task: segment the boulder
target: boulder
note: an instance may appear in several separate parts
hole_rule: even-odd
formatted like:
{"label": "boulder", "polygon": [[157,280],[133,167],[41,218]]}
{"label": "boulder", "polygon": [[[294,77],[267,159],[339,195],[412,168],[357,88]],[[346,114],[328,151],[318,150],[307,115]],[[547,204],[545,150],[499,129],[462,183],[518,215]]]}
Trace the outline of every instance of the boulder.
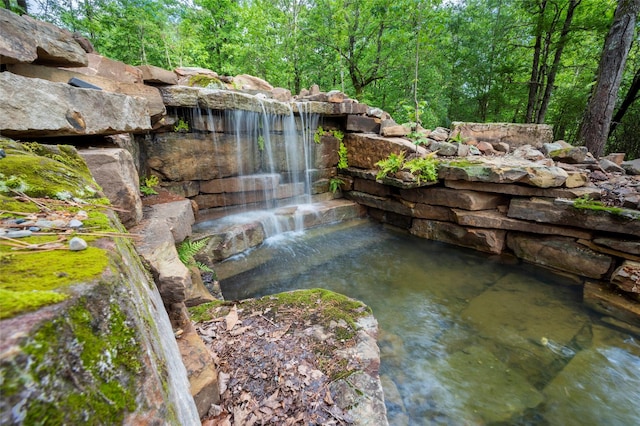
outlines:
{"label": "boulder", "polygon": [[445,156],[453,156],[457,154],[459,150],[459,145],[454,143],[433,141],[435,142],[431,142],[430,147],[431,150],[437,152],[438,155]]}
{"label": "boulder", "polygon": [[507,200],[502,196],[495,194],[473,191],[457,190],[446,188],[432,187],[434,188],[419,188],[415,189],[401,190],[400,194],[403,199],[411,202],[437,205],[458,208],[468,210],[480,210],[493,209],[502,204],[506,204]]}
{"label": "boulder", "polygon": [[619,165],[612,161],[605,158],[598,159],[598,163],[601,169],[608,173],[625,173],[625,169]]}
{"label": "boulder", "polygon": [[561,237],[544,237],[515,233],[509,233],[507,240],[508,247],[514,252],[516,256],[531,263],[551,268],[556,270],[590,278],[601,279],[609,270],[613,261],[611,257],[594,251],[583,246],[571,238]]}
{"label": "boulder", "polygon": [[223,260],[236,254],[241,253],[253,247],[260,245],[266,239],[266,235],[262,226],[259,222],[248,223],[233,225],[220,230],[212,230],[202,233],[197,234],[194,239],[208,238],[207,246],[195,257],[207,264],[212,264],[218,261]]}
{"label": "boulder", "polygon": [[245,90],[256,90],[270,92],[275,88],[266,81],[260,78],[246,74],[242,74],[234,77],[233,80],[234,85],[240,89]]}
{"label": "boulder", "polygon": [[193,77],[199,78],[200,76],[205,77],[210,80],[213,79],[218,80],[219,78],[218,73],[208,69],[197,67],[177,67],[174,71],[178,78],[178,84],[186,86],[193,86],[194,81]]}
{"label": "boulder", "polygon": [[4,135],[17,137],[110,134],[145,131],[151,129],[148,105],[146,99],[101,91],[73,87],[67,84],[55,83],[40,79],[23,77],[3,71],[0,75],[0,99],[5,99],[0,105],[0,130]]}
{"label": "boulder", "polygon": [[185,304],[187,307],[191,307],[210,302],[215,301],[216,299],[207,288],[204,283],[200,271],[197,266],[192,266],[188,268],[190,269],[192,285],[186,289],[186,295]]}
{"label": "boulder", "polygon": [[125,227],[129,228],[139,223],[143,216],[142,207],[139,190],[139,177],[131,155],[127,150],[119,148],[102,148],[98,149],[87,149],[79,151],[96,181],[100,185],[112,204],[118,208],[117,214]]}
{"label": "boulder", "polygon": [[555,161],[561,161],[565,163],[572,164],[580,164],[584,163],[590,155],[587,148],[584,146],[573,147],[575,146],[570,146],[566,148],[552,149],[546,154]]}
{"label": "boulder", "polygon": [[452,124],[451,135],[459,135],[465,142],[468,140],[474,140],[478,142],[485,141],[491,143],[504,142],[509,144],[512,148],[528,144],[540,149],[544,143],[552,142],[553,138],[552,126],[543,124],[524,124],[502,123],[474,123],[454,122]]}
{"label": "boulder", "polygon": [[373,134],[361,134],[349,133],[345,135],[344,143],[348,151],[348,163],[350,167],[368,169],[372,169],[376,168],[375,163],[388,157],[391,153],[398,154],[403,153],[408,154],[417,151],[419,154],[426,155],[427,151],[422,147],[417,147],[408,140],[401,138],[389,138],[383,137]]}
{"label": "boulder", "polygon": [[379,133],[380,129],[380,120],[378,119],[363,116],[353,115],[348,115],[346,122],[346,132],[369,133]]}
{"label": "boulder", "polygon": [[173,85],[177,84],[177,76],[175,72],[166,70],[152,65],[139,65],[138,68],[142,75],[142,79],[145,83],[160,84],[166,84]]}
{"label": "boulder", "polygon": [[509,207],[508,216],[514,218],[548,223],[557,225],[570,226],[593,230],[640,236],[640,220],[620,214],[611,213],[607,211],[573,207],[572,202],[555,202],[543,199],[534,198],[530,200],[520,199],[512,199]]}
{"label": "boulder", "polygon": [[271,94],[272,98],[278,101],[283,102],[291,102],[293,99],[292,95],[290,90],[278,87],[277,87],[272,90],[271,89]]}
{"label": "boulder", "polygon": [[420,237],[474,249],[480,251],[496,254],[500,254],[504,247],[506,232],[502,230],[471,228],[463,227],[452,223],[421,219],[414,219],[410,232],[413,235]]}
{"label": "boulder", "polygon": [[632,175],[640,175],[640,158],[637,159],[629,161],[625,161],[621,163],[622,168],[626,171],[627,174]]}
{"label": "boulder", "polygon": [[139,83],[124,82],[97,75],[84,75],[78,72],[81,68],[65,69],[26,64],[9,65],[8,70],[14,73],[25,77],[38,78],[54,82],[63,83],[69,82],[72,78],[76,78],[99,87],[102,91],[113,93],[117,93],[137,97],[145,98],[147,101],[148,110],[153,122],[161,118],[166,112],[162,98],[158,89]]}
{"label": "boulder", "polygon": [[619,267],[615,270],[610,281],[622,290],[627,292],[636,293],[640,293],[640,262],[636,262],[627,260]]}
{"label": "boulder", "polygon": [[380,135],[388,137],[403,137],[408,135],[410,131],[407,127],[400,125],[396,124],[394,120],[386,120],[382,121],[380,128]]}
{"label": "boulder", "polygon": [[88,76],[94,76],[101,77],[106,79],[123,83],[136,84],[143,84],[143,78],[142,71],[137,67],[115,60],[93,53],[87,54],[88,64],[84,67],[73,68],[75,72]]}
{"label": "boulder", "polygon": [[429,138],[437,141],[445,141],[449,138],[450,134],[450,130],[442,127],[437,127],[427,135]]}
{"label": "boulder", "polygon": [[4,64],[25,63],[32,63],[45,64],[51,66],[62,66],[79,67],[86,66],[88,62],[86,51],[74,38],[72,33],[47,22],[38,21],[26,15],[20,16],[6,9],[0,9],[0,63]]}
{"label": "boulder", "polygon": [[153,205],[148,207],[145,213],[146,217],[156,219],[164,220],[168,226],[175,244],[179,244],[191,235],[192,231],[192,226],[195,222],[195,218],[190,200],[184,199],[184,200],[158,204]]}
{"label": "boulder", "polygon": [[333,90],[328,92],[327,93],[327,101],[331,103],[342,103],[347,98],[345,94],[342,92],[337,90]]}

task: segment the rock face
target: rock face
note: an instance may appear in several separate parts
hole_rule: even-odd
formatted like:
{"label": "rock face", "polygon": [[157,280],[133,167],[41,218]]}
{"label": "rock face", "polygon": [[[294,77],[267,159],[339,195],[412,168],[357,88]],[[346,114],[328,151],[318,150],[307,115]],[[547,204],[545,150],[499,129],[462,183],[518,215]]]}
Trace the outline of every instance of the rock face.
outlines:
{"label": "rock face", "polygon": [[151,129],[147,103],[144,99],[100,91],[73,87],[66,84],[49,82],[44,80],[23,77],[3,71],[0,75],[0,98],[6,100],[0,104],[0,127],[4,135],[11,136],[29,137],[41,135],[58,136],[110,134],[142,131]]}
{"label": "rock face", "polygon": [[[416,146],[408,140],[401,138],[387,138],[372,134],[361,134],[352,133],[345,135],[344,142],[348,152],[348,166],[365,169],[372,169],[376,168],[375,163],[386,158],[391,154],[410,153],[416,151]],[[418,152],[426,154],[426,150],[422,147],[418,147]]]}
{"label": "rock face", "polygon": [[6,9],[0,9],[0,63],[4,64],[23,63],[35,63],[51,65],[76,67],[86,66],[88,62],[86,53],[70,32],[45,22],[35,20],[27,16],[20,16]]}
{"label": "rock face", "polygon": [[460,136],[467,143],[471,141],[495,143],[504,142],[508,144],[511,148],[516,148],[523,145],[531,145],[537,148],[541,148],[546,143],[552,142],[553,138],[553,134],[551,126],[542,124],[524,124],[502,123],[491,123],[487,124],[479,123],[474,123],[454,122],[452,125],[451,134]]}
{"label": "rock face", "polygon": [[497,254],[501,253],[504,247],[506,232],[501,230],[481,229],[471,229],[462,227],[451,223],[428,220],[414,219],[413,224],[410,230],[411,234],[421,237],[438,241],[470,248],[480,251]]}
{"label": "rock face", "polygon": [[129,228],[139,223],[142,218],[142,203],[139,193],[139,177],[133,163],[133,159],[128,151],[118,148],[109,149],[81,150],[80,154],[85,161],[96,181],[102,188],[106,195],[113,204],[120,209],[117,213],[122,223]]}
{"label": "rock face", "polygon": [[611,282],[626,292],[640,293],[640,262],[629,261],[625,261],[613,274]]}

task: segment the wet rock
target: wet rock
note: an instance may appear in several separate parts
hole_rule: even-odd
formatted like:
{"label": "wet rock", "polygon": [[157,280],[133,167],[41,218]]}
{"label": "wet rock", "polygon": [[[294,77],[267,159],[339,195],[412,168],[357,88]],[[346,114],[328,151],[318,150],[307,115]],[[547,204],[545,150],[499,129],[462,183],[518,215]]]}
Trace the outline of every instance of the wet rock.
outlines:
{"label": "wet rock", "polygon": [[637,262],[626,260],[620,267],[615,270],[610,281],[622,290],[627,292],[636,293],[640,293],[640,262]]}
{"label": "wet rock", "polygon": [[88,248],[88,245],[85,240],[79,237],[73,237],[69,242],[69,250],[74,251],[80,251],[84,250]]}
{"label": "wet rock", "polygon": [[542,237],[515,233],[510,233],[507,238],[507,245],[514,252],[516,256],[529,262],[557,270],[574,274],[581,276],[599,279],[609,271],[613,261],[611,257],[594,251],[583,246],[571,238],[557,237]]}
{"label": "wet rock", "polygon": [[467,228],[451,223],[420,219],[414,219],[413,224],[410,230],[411,234],[420,237],[474,249],[480,251],[497,254],[501,253],[504,247],[506,231],[500,230]]}
{"label": "wet rock", "polygon": [[640,306],[636,301],[624,296],[617,288],[603,282],[587,281],[584,286],[583,299],[585,304],[597,312],[607,315],[636,326],[640,326]]}
{"label": "wet rock", "polygon": [[640,255],[640,241],[626,240],[622,239],[608,238],[596,238],[592,241],[596,244],[604,246],[619,251],[635,255]]}

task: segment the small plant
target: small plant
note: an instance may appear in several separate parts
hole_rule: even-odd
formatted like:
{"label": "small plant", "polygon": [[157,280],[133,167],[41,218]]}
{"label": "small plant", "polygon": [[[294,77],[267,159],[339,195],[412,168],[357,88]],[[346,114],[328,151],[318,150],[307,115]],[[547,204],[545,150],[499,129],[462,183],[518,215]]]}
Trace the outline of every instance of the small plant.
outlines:
{"label": "small plant", "polygon": [[342,131],[338,130],[333,130],[331,131],[332,135],[341,142],[342,142],[344,138],[344,134]]}
{"label": "small plant", "polygon": [[259,137],[258,135],[257,141],[258,147],[260,151],[264,151],[265,147],[265,141],[264,136],[260,135]]}
{"label": "small plant", "polygon": [[313,139],[316,144],[320,144],[321,142],[321,138],[325,133],[322,127],[323,126],[318,126],[315,133],[314,134]]}
{"label": "small plant", "polygon": [[457,135],[451,136],[449,140],[455,142],[460,143],[464,143],[464,140],[462,136],[461,137],[461,132],[459,132],[455,134]]}
{"label": "small plant", "polygon": [[432,155],[425,158],[415,158],[404,163],[403,169],[406,169],[416,177],[418,184],[422,181],[433,182],[438,179],[438,160],[434,159]]}
{"label": "small plant", "polygon": [[188,122],[184,121],[183,119],[179,119],[177,123],[175,124],[173,128],[174,132],[182,133],[186,133],[189,132],[189,126]]}
{"label": "small plant", "polygon": [[405,157],[405,153],[401,152],[400,154],[391,153],[387,158],[388,159],[378,161],[375,165],[381,169],[376,175],[376,179],[381,179],[391,174],[395,173],[399,171],[403,168]]}
{"label": "small plant", "polygon": [[214,271],[209,267],[203,263],[195,260],[194,256],[202,250],[206,245],[209,239],[207,238],[196,241],[191,241],[187,239],[185,240],[177,246],[177,250],[178,256],[180,260],[185,266],[189,267],[196,266],[200,270],[204,272],[209,272],[213,273]]}
{"label": "small plant", "polygon": [[417,147],[420,145],[429,145],[430,142],[428,138],[423,134],[415,131],[413,131],[407,135],[407,138],[411,140],[416,146],[416,153],[417,151]]}
{"label": "small plant", "polygon": [[329,188],[331,192],[335,194],[345,182],[341,179],[336,177],[334,177],[330,179],[329,184]]}
{"label": "small plant", "polygon": [[141,180],[140,185],[140,191],[143,195],[147,196],[152,195],[157,195],[158,193],[154,188],[159,184],[159,180],[157,176],[152,175]]}
{"label": "small plant", "polygon": [[339,160],[337,166],[338,169],[347,169],[348,167],[348,162],[347,158],[348,152],[346,147],[342,141],[340,141],[339,146],[338,152]]}

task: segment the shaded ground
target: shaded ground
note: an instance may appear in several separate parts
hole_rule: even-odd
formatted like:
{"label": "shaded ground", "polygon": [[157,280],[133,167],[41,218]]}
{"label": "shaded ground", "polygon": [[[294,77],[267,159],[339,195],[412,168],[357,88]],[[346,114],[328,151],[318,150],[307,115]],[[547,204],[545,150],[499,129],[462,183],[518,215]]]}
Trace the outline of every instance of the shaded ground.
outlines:
{"label": "shaded ground", "polygon": [[353,319],[370,313],[362,303],[328,291],[315,289],[237,302],[216,302],[190,309],[197,330],[211,352],[218,370],[221,387],[221,404],[213,407],[203,425],[238,425],[271,424],[275,425],[314,424],[330,425],[351,424],[354,420],[343,410],[350,404],[332,391],[332,383],[340,379],[346,379],[362,367],[356,358],[347,358],[339,353],[355,345],[356,327]]}

